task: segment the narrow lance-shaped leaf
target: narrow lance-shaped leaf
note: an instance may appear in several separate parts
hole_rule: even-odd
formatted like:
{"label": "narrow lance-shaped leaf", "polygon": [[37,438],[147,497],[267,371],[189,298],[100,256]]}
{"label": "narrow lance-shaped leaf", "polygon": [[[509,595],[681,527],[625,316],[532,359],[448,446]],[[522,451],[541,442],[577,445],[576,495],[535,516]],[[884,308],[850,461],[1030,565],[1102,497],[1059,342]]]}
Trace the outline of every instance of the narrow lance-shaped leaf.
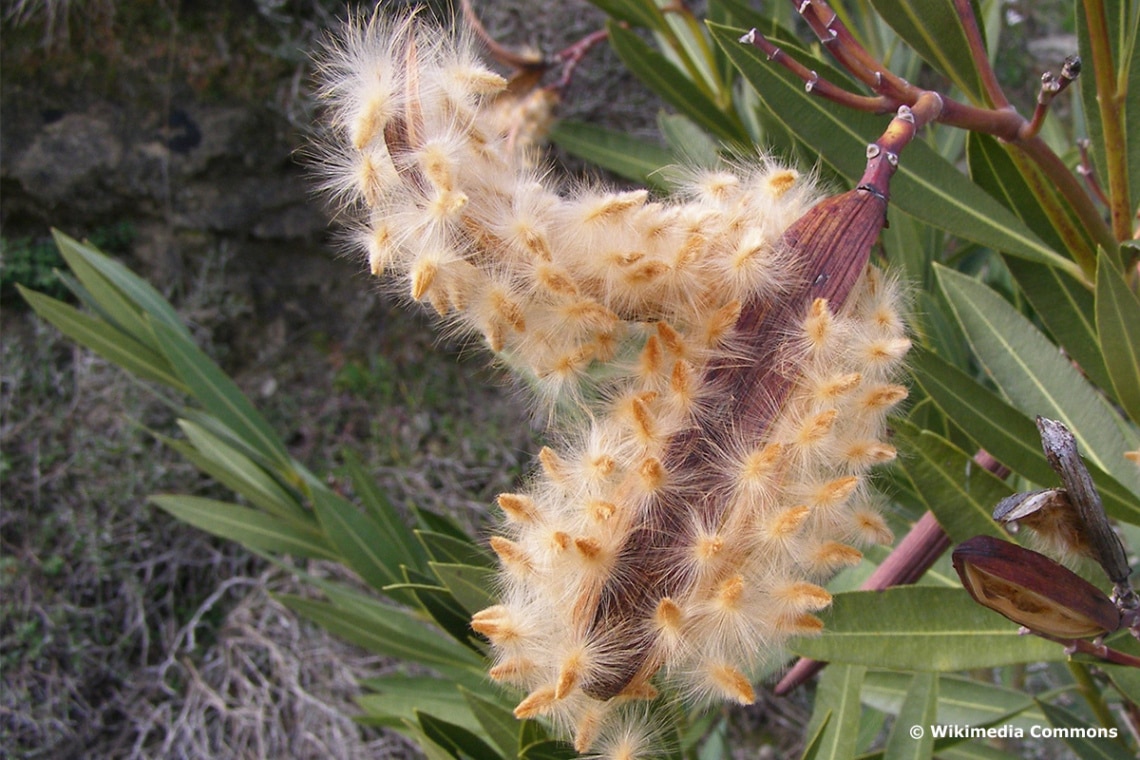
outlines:
{"label": "narrow lance-shaped leaf", "polygon": [[427,530],[417,530],[413,533],[422,544],[430,559],[436,562],[464,564],[487,568],[497,568],[498,564],[493,556],[483,548],[479,546],[469,537],[465,536],[461,539],[453,535]]}
{"label": "narrow lance-shaped leaf", "polygon": [[[871,0],[871,4],[902,39],[933,67],[946,76],[975,102],[984,104],[986,100],[977,69],[977,65],[973,60],[963,25],[964,21],[950,0]],[[975,17],[980,19],[981,15],[975,6]]]}
{"label": "narrow lance-shaped leaf", "polygon": [[196,454],[195,461],[200,457],[208,460],[209,464],[202,469],[266,511],[292,521],[296,521],[311,528],[315,527],[311,513],[304,509],[293,494],[288,491],[254,461],[218,437],[211,431],[189,420],[179,420],[178,424],[186,435]]}
{"label": "narrow lance-shaped leaf", "polygon": [[866,673],[866,667],[841,664],[832,664],[824,673],[819,684],[812,717],[808,727],[808,734],[826,721],[818,739],[813,741],[810,756],[818,760],[837,760],[854,757],[860,722],[861,704],[859,697],[863,678]]}
{"label": "narrow lance-shaped leaf", "polygon": [[279,599],[288,607],[325,628],[334,634],[376,653],[412,663],[418,663],[432,668],[444,676],[468,685],[477,686],[485,681],[484,660],[469,649],[421,625],[409,631],[406,625],[388,626],[386,618],[364,615],[323,602],[290,595],[279,595]]}
{"label": "narrow lance-shaped leaf", "polygon": [[423,571],[427,557],[420,543],[406,524],[392,502],[378,486],[376,482],[364,469],[359,459],[351,451],[345,451],[344,456],[347,470],[357,497],[369,513],[376,528],[383,536],[382,545],[389,556],[392,566],[406,565]]}
{"label": "narrow lance-shaped leaf", "polygon": [[962,451],[945,439],[929,431],[921,430],[902,420],[896,420],[893,425],[904,452],[903,466],[914,484],[918,495],[934,514],[941,526],[955,544],[976,535],[1004,536],[1005,532],[991,518],[993,507],[999,501],[1012,493],[1012,489],[995,476],[973,461],[972,456]]}
{"label": "narrow lance-shaped leaf", "polygon": [[1068,355],[1074,360],[1093,383],[1106,392],[1112,393],[1112,386],[1096,330],[1094,295],[1086,286],[1053,267],[1005,255],[1004,260],[1015,280],[1020,291],[1029,301],[1038,317]]}
{"label": "narrow lance-shaped leaf", "polygon": [[[1035,167],[1023,160],[1019,164],[993,137],[971,132],[967,141],[967,158],[971,178],[1001,202],[1059,252],[1068,249],[1075,260],[1090,261],[1093,245],[1085,231],[1071,216],[1071,212],[1054,194],[1051,185]],[[1055,338],[1099,386],[1107,388],[1107,376],[1096,336],[1093,312],[1093,300],[1086,283],[1067,276],[1054,267],[1006,255],[1005,260],[1019,287]],[[1045,201],[1051,204],[1051,210],[1046,209],[1022,173],[1027,171],[1034,179],[1037,192],[1045,195]]]}
{"label": "narrow lance-shaped leaf", "polygon": [[[1054,265],[1079,277],[1080,269],[1041,240],[1020,220],[972,182],[921,140],[909,144],[892,181],[892,203],[903,211],[935,227],[996,250]],[[818,151],[825,160],[852,182],[860,177],[864,169],[865,146],[880,136],[887,118],[855,111],[837,105],[806,92],[803,82],[779,65],[766,60],[760,49],[739,42],[740,31],[710,25],[715,37],[768,107],[795,134]],[[818,61],[809,64],[827,76]]]}
{"label": "narrow lance-shaped leaf", "polygon": [[519,726],[510,709],[488,699],[465,688],[460,687],[459,690],[466,702],[469,709],[493,744],[507,757],[516,757],[519,750]]}
{"label": "narrow lance-shaped leaf", "polygon": [[[939,693],[938,686],[938,675],[932,672],[917,672],[912,677],[905,700],[889,735],[884,755],[884,760],[923,760],[932,756],[934,739],[929,727],[935,723]],[[924,730],[913,731],[916,726]]]}
{"label": "narrow lance-shaped leaf", "polygon": [[482,648],[475,643],[475,637],[470,626],[471,616],[456,600],[447,588],[438,584],[435,579],[404,567],[405,582],[384,588],[386,592],[391,593],[396,590],[405,591],[413,595],[417,603],[440,628],[457,641],[482,654]]}
{"label": "narrow lance-shaped leaf", "polygon": [[67,239],[59,242],[59,249],[68,266],[86,293],[96,304],[100,314],[114,327],[134,340],[145,345],[151,342],[152,337],[141,308],[135,304],[94,265],[95,261],[107,258],[96,250]]}
{"label": "narrow lance-shaped leaf", "polygon": [[672,153],[683,166],[688,167],[714,168],[719,160],[717,145],[709,136],[688,117],[678,114],[667,114],[663,112],[658,115],[658,126]]}
{"label": "narrow lance-shaped leaf", "polygon": [[149,500],[178,519],[222,538],[240,543],[248,547],[275,554],[288,554],[306,558],[337,559],[337,555],[317,531],[304,529],[290,521],[239,505],[206,498],[183,495],[155,495]]}
{"label": "narrow lance-shaped leaf", "polygon": [[748,140],[747,132],[736,117],[727,113],[663,55],[652,48],[631,31],[612,22],[607,25],[611,44],[621,60],[629,69],[667,102],[719,138],[729,142],[744,145]]}
{"label": "narrow lance-shaped leaf", "polygon": [[406,719],[414,719],[416,710],[447,716],[450,721],[476,732],[481,730],[480,723],[468,709],[466,700],[457,685],[439,677],[426,675],[416,676],[395,673],[375,678],[360,679],[359,685],[367,691],[354,699],[365,713],[360,720],[375,725],[396,726]]}
{"label": "narrow lance-shaped leaf", "polygon": [[387,545],[382,534],[373,521],[352,504],[331,491],[318,490],[313,493],[314,510],[330,542],[336,549],[345,564],[361,576],[364,581],[377,590],[394,583],[399,583],[405,580],[401,568],[394,561],[397,556]]}
{"label": "narrow lance-shaped leaf", "polygon": [[54,326],[66,336],[141,379],[160,383],[179,391],[185,391],[187,386],[174,374],[166,358],[144,345],[135,341],[103,320],[84,313],[55,299],[17,285],[18,291],[37,315]]}
{"label": "narrow lance-shaped leaf", "polygon": [[468,565],[435,563],[431,562],[430,566],[434,574],[469,615],[491,606],[495,602],[491,591],[495,586],[496,571],[490,569]]}
{"label": "narrow lance-shaped leaf", "polygon": [[625,22],[633,26],[651,29],[660,29],[663,23],[661,14],[653,0],[590,0],[590,2],[614,19]]}
{"label": "narrow lance-shaped leaf", "polygon": [[1140,494],[1140,471],[1123,456],[1130,449],[1117,414],[1048,339],[999,295],[982,283],[938,265],[937,276],[956,316],[967,335],[975,354],[997,386],[1013,405],[1030,417],[1044,416],[1062,422],[1076,437],[1084,457],[1109,473],[1135,493]]}
{"label": "narrow lance-shaped leaf", "polygon": [[550,130],[549,139],[561,148],[598,166],[657,190],[668,190],[667,186],[659,173],[662,167],[670,165],[674,160],[669,151],[644,140],[596,126],[562,119]]}
{"label": "narrow lance-shaped leaf", "polygon": [[[952,674],[939,674],[936,722],[943,725],[992,725],[996,723],[1009,724],[1027,731],[1033,726],[1042,724],[1044,718],[1029,695],[1024,692]],[[889,714],[899,715],[905,706],[907,693],[911,684],[911,676],[904,672],[876,671],[867,674],[861,695],[863,703]]]}
{"label": "narrow lance-shaped leaf", "polygon": [[459,725],[446,721],[417,709],[416,716],[425,734],[432,742],[445,749],[457,760],[502,760],[501,756],[481,738],[473,732]]}
{"label": "narrow lance-shaped leaf", "polygon": [[831,608],[820,614],[824,621],[823,633],[817,638],[796,639],[791,647],[796,653],[812,659],[902,670],[929,670],[948,672],[1036,661],[1059,661],[1067,658],[1062,646],[1036,637],[1020,635],[1017,625],[975,603],[964,589],[926,586],[909,586],[877,591],[859,591],[836,594]]}
{"label": "narrow lance-shaped leaf", "polygon": [[1105,362],[1118,401],[1134,423],[1140,424],[1140,301],[1105,253],[1101,252],[1098,258],[1096,296],[1096,325]]}
{"label": "narrow lance-shaped leaf", "polygon": [[1120,739],[1122,732],[1120,728],[1116,729],[1117,738],[1102,737],[1097,734],[1108,733],[1108,729],[1101,726],[1092,726],[1068,710],[1043,700],[1038,700],[1038,704],[1053,728],[1057,729],[1061,739],[1081,760],[1134,760],[1135,756]]}
{"label": "narrow lance-shaped leaf", "polygon": [[[946,415],[971,436],[978,445],[1013,471],[1040,485],[1056,485],[1056,476],[1046,459],[1039,443],[1039,436],[1032,420],[944,359],[928,351],[919,351],[910,358],[911,368],[918,383]],[[1140,524],[1140,499],[1098,467],[1092,466],[1090,472],[1099,490],[1107,513],[1118,520]]]}
{"label": "narrow lance-shaped leaf", "polygon": [[269,460],[287,469],[290,465],[290,460],[282,442],[233,381],[212,362],[204,352],[178,332],[162,322],[152,321],[151,326],[167,358],[193,396],[211,413],[215,415]]}
{"label": "narrow lance-shaped leaf", "polygon": [[62,252],[67,249],[96,269],[119,289],[129,300],[152,318],[162,322],[172,329],[181,333],[186,339],[190,340],[190,334],[175,310],[165,298],[147,282],[116,261],[107,256],[92,246],[79,242],[57,230],[53,230],[53,236],[57,245]]}

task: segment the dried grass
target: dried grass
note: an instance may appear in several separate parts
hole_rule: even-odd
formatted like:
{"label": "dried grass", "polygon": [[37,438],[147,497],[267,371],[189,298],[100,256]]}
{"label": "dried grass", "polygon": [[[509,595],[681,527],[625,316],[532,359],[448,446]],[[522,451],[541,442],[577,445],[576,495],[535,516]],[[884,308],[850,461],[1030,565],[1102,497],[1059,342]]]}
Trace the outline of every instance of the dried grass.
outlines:
{"label": "dried grass", "polygon": [[[299,593],[298,581],[274,568],[255,578],[232,578],[222,583],[177,633],[164,661],[148,671],[152,688],[159,684],[169,700],[139,700],[125,716],[135,738],[131,748],[115,748],[105,756],[136,760],[155,758],[258,757],[323,758],[399,758],[416,756],[409,746],[395,735],[363,730],[353,720],[352,696],[357,693],[356,678],[379,675],[392,665],[344,644],[314,626],[302,622],[272,598],[271,593]],[[227,596],[238,598],[226,615],[215,640],[200,657],[194,657],[196,631],[202,620]]]}

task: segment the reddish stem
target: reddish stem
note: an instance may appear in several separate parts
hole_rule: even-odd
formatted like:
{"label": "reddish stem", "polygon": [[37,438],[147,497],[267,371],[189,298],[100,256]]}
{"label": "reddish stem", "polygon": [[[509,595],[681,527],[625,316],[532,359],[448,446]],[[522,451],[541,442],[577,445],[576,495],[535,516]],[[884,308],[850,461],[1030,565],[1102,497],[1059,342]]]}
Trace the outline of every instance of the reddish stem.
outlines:
{"label": "reddish stem", "polygon": [[819,77],[816,71],[808,69],[753,29],[741,38],[742,43],[751,44],[760,49],[769,59],[784,67],[805,82],[805,87],[810,91],[830,101],[856,110],[879,114],[896,111],[903,102],[885,95],[874,97],[862,96],[853,93]]}
{"label": "reddish stem", "polygon": [[862,46],[825,0],[805,0],[801,4],[792,0],[798,11],[829,51],[850,73],[875,92],[902,102],[911,102],[917,97],[918,89],[889,71]]}
{"label": "reddish stem", "polygon": [[994,108],[1005,109],[1011,107],[1008,100],[989,61],[984,39],[973,10],[971,0],[954,0],[955,10],[962,22],[971,56],[986,96]]}
{"label": "reddish stem", "polygon": [[492,58],[501,64],[520,71],[525,70],[537,69],[545,70],[550,67],[550,63],[540,58],[517,53],[498,43],[486,30],[472,6],[470,0],[462,0],[462,10],[465,21],[487,49]]}
{"label": "reddish stem", "polygon": [[578,65],[588,52],[596,45],[608,38],[608,30],[602,29],[590,34],[556,54],[553,58],[562,63],[563,69],[558,81],[551,85],[551,89],[563,89],[568,86]]}

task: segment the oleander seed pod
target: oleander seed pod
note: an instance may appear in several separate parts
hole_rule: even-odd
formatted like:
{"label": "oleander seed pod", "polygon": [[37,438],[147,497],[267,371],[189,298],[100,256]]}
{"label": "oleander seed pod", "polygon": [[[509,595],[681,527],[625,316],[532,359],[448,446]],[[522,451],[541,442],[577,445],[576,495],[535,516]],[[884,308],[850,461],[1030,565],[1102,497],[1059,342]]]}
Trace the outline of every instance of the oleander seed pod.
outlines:
{"label": "oleander seed pod", "polygon": [[816,613],[831,601],[821,582],[862,557],[857,547],[892,540],[867,480],[872,467],[896,455],[884,438],[885,415],[907,395],[894,381],[908,346],[898,284],[867,264],[869,249],[882,225],[886,198],[864,189],[821,201],[813,183],[768,160],[692,173],[686,188],[671,200],[595,187],[559,188],[503,126],[494,98],[506,83],[477,60],[470,44],[413,19],[354,18],[327,48],[322,69],[329,112],[325,186],[351,223],[370,270],[437,313],[446,331],[482,340],[501,363],[527,380],[547,415],[549,444],[521,492],[498,497],[503,523],[489,544],[502,564],[498,604],[475,615],[471,626],[494,646],[491,678],[524,690],[515,715],[546,718],[573,738],[576,748],[603,757],[648,757],[656,734],[639,704],[667,686],[692,700],[754,701],[753,674],[791,636],[818,633]]}

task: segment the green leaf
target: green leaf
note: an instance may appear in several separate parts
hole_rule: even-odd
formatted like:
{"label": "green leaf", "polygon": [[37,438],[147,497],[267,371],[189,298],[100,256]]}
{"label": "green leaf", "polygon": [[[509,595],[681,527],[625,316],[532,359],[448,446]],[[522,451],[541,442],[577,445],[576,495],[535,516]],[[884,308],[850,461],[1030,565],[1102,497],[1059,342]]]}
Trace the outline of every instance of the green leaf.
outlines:
{"label": "green leaf", "polygon": [[891,28],[929,64],[947,77],[976,103],[985,104],[987,100],[968,44],[963,20],[950,0],[871,0],[872,5]]}
{"label": "green leaf", "polygon": [[[1048,263],[1080,277],[1078,266],[1041,241],[1023,222],[968,179],[922,140],[909,144],[890,187],[892,204],[930,225],[985,246],[1036,261]],[[889,120],[842,107],[806,92],[802,81],[780,66],[766,60],[760,49],[739,42],[740,31],[710,25],[715,37],[770,110],[798,137],[819,151],[822,157],[849,181],[855,182],[865,170],[865,146],[879,137]],[[811,68],[824,71],[820,63],[812,60]]]}
{"label": "green leaf", "polygon": [[[1057,477],[1042,453],[1036,426],[1029,418],[949,363],[931,352],[917,351],[909,357],[915,378],[922,388],[946,414],[982,448],[1013,471],[1033,482],[1043,486],[1056,484]],[[1111,517],[1140,525],[1140,505],[1135,495],[1093,464],[1089,469],[1101,495],[1104,507]]]}
{"label": "green leaf", "polygon": [[337,555],[317,530],[307,530],[290,521],[239,505],[205,498],[185,495],[153,495],[148,500],[178,519],[222,538],[240,543],[248,547],[276,554],[288,554],[308,558],[337,559]]}
{"label": "green leaf", "polygon": [[809,736],[822,725],[822,731],[817,739],[813,741],[805,755],[816,760],[837,760],[854,757],[860,724],[861,706],[859,695],[866,668],[844,664],[831,664],[823,673],[818,686],[811,721],[808,727]]}
{"label": "green leaf", "polygon": [[[919,672],[912,676],[905,700],[889,735],[885,749],[884,760],[921,760],[932,757],[934,745],[934,738],[929,728],[935,722],[939,692],[939,681],[937,675],[931,672]],[[915,726],[925,729],[916,737],[911,731]]]}
{"label": "green leaf", "polygon": [[354,699],[366,714],[362,721],[375,725],[398,726],[405,720],[414,720],[418,710],[441,716],[474,732],[483,731],[480,723],[470,711],[467,701],[457,685],[438,677],[391,674],[376,678],[362,679],[359,685],[370,692],[358,696]]}
{"label": "green leaf", "polygon": [[134,340],[101,319],[84,313],[55,299],[17,285],[18,291],[39,317],[53,325],[64,335],[139,378],[157,382],[182,392],[186,392],[186,386],[172,371],[169,363],[165,357],[146,346]]}
{"label": "green leaf", "polygon": [[475,635],[470,626],[470,615],[455,599],[447,588],[436,584],[433,579],[404,567],[406,583],[387,587],[383,590],[389,593],[395,590],[405,590],[411,593],[419,604],[439,627],[457,641],[477,652],[482,653],[480,646],[475,640]]}
{"label": "green leaf", "polygon": [[495,600],[491,592],[495,585],[497,574],[493,569],[462,564],[448,564],[431,562],[430,566],[433,572],[469,616],[494,604]]}
{"label": "green leaf", "polygon": [[107,279],[133,304],[154,319],[162,322],[172,329],[181,333],[187,340],[191,339],[190,334],[174,309],[165,298],[147,282],[133,273],[126,267],[101,252],[93,246],[79,242],[57,230],[53,229],[52,233],[56,243],[64,257],[70,261],[75,258],[81,259]]}
{"label": "green leaf", "polygon": [[189,391],[205,408],[267,459],[284,469],[291,469],[291,462],[282,442],[233,381],[212,362],[205,353],[178,331],[161,322],[152,321],[151,326],[165,355]]}
{"label": "green leaf", "polygon": [[[1068,250],[1082,266],[1091,261],[1093,245],[1081,226],[1070,217],[1071,209],[1061,204],[1048,181],[1036,167],[1022,159],[1020,164],[992,137],[971,132],[966,143],[970,177],[997,198],[1058,251]],[[1005,262],[1024,294],[1053,336],[1082,367],[1095,383],[1105,388],[1107,376],[1097,340],[1093,314],[1093,298],[1086,283],[1065,275],[1055,268],[1012,256],[1005,256]],[[1030,172],[1039,193],[1045,194],[1053,209],[1047,211],[1022,172]]]}
{"label": "green leaf", "polygon": [[712,10],[715,6],[720,8],[720,14],[730,18],[735,25],[749,28],[763,29],[775,23],[777,13],[775,8],[767,9],[767,14],[750,7],[745,0],[711,0],[709,4],[711,18],[713,14]]}
{"label": "green leaf", "polygon": [[1094,296],[1086,286],[1053,267],[1005,255],[1003,260],[1013,276],[1021,293],[1025,296],[1042,322],[1058,343],[1092,381],[1103,390],[1110,391],[1112,386],[1096,330]]}
{"label": "green leaf", "polygon": [[832,716],[831,708],[821,711],[817,710],[813,712],[812,721],[809,725],[802,760],[817,760],[820,756],[824,735],[831,722]]}
{"label": "green leaf", "polygon": [[[1042,724],[1045,718],[1027,693],[955,675],[945,674],[939,676],[937,710],[935,719],[931,721],[943,725],[966,725],[979,726],[1006,723],[1027,731],[1033,726]],[[888,671],[875,671],[867,674],[861,694],[864,703],[889,714],[897,715],[904,709],[911,676],[905,673]]]}
{"label": "green leaf", "polygon": [[505,757],[517,757],[519,752],[519,722],[510,710],[467,689],[460,687],[459,691],[465,700],[469,709],[480,725],[483,732],[497,748],[501,750]]}
{"label": "green leaf", "polygon": [[595,165],[613,172],[621,176],[660,191],[669,189],[660,172],[662,168],[671,165],[675,160],[668,150],[643,140],[597,126],[561,119],[550,131],[549,138],[552,142],[572,154],[580,157]]}
{"label": "green leaf", "polygon": [[[201,469],[266,511],[277,516],[315,528],[311,514],[306,511],[292,494],[255,462],[240,451],[229,445],[211,431],[189,420],[179,420],[178,425],[186,435],[195,454],[188,457]],[[175,443],[171,439],[160,437],[168,445]],[[185,456],[186,450],[179,448]]]}
{"label": "green leaf", "polygon": [[375,523],[349,502],[331,491],[320,489],[313,492],[314,510],[329,540],[347,566],[358,574],[371,587],[378,590],[404,580],[402,568],[394,563],[395,554],[387,544],[384,536]]}
{"label": "green leaf", "polygon": [[426,736],[432,741],[447,751],[458,760],[502,760],[501,756],[477,735],[463,727],[440,719],[426,713],[416,710],[416,716]]}
{"label": "green leaf", "polygon": [[460,538],[451,535],[428,530],[417,530],[413,532],[427,552],[431,560],[438,562],[472,565],[480,567],[493,568],[497,566],[495,558],[479,546],[468,536]]}
{"label": "green leaf", "polygon": [[978,359],[1005,397],[1025,414],[1058,420],[1067,426],[1075,437],[1085,458],[1110,474],[1136,494],[1140,494],[1140,473],[1123,455],[1129,448],[1116,413],[1050,341],[1000,296],[982,283],[938,265],[937,277]]}
{"label": "green leaf", "polygon": [[881,234],[881,239],[891,265],[901,272],[905,282],[910,283],[916,290],[923,291],[929,290],[932,283],[932,274],[930,267],[935,255],[935,245],[925,245],[920,234],[920,223],[913,217],[899,212],[893,207],[887,207],[888,223]]}
{"label": "green leaf", "polygon": [[1084,3],[1074,3],[1079,53],[1087,70],[1077,80],[1085,124],[1096,174],[1103,186],[1107,177],[1104,135],[1099,99],[1103,97],[1118,97],[1124,112],[1124,134],[1130,197],[1133,209],[1140,194],[1140,138],[1136,137],[1136,125],[1140,123],[1140,104],[1134,96],[1140,77],[1138,22],[1135,4],[1126,0],[1101,0],[1108,27],[1111,59],[1118,68],[1107,77],[1119,92],[1098,93],[1096,76],[1092,70],[1094,59],[1090,41]]}
{"label": "green leaf", "polygon": [[[1096,736],[1098,732],[1109,732],[1102,726],[1093,726],[1085,722],[1071,712],[1048,702],[1039,700],[1037,701],[1052,727],[1060,730],[1061,738],[1081,760],[1134,760],[1135,754],[1126,747],[1119,738],[1087,738]],[[1123,735],[1120,728],[1114,729],[1118,737]]]}
{"label": "green leaf", "polygon": [[411,506],[419,526],[418,530],[424,530],[428,532],[448,536],[458,541],[465,546],[475,546],[473,539],[466,530],[458,525],[455,520],[445,515],[422,508],[413,503]]}
{"label": "green leaf", "polygon": [[425,570],[427,557],[422,547],[391,501],[377,486],[376,482],[364,469],[358,457],[346,449],[342,454],[345,461],[345,468],[352,482],[355,493],[371,517],[375,527],[380,532],[383,549],[389,556],[391,566],[397,568],[403,565],[420,570]]}
{"label": "green leaf", "polygon": [[384,615],[384,605],[374,605],[378,612],[374,614],[365,614],[342,606],[291,595],[278,595],[278,599],[291,609],[318,624],[333,634],[373,652],[407,662],[419,663],[435,670],[443,676],[477,689],[485,681],[484,660],[466,647],[422,624],[416,624],[397,609]]}
{"label": "green leaf", "polygon": [[661,29],[663,24],[660,13],[652,0],[590,0],[590,2],[612,18],[633,25],[631,26],[653,29]]}
{"label": "green leaf", "polygon": [[1118,402],[1133,421],[1140,425],[1140,301],[1103,250],[1098,257],[1096,292],[1096,326],[1104,359]]}
{"label": "green leaf", "polygon": [[1094,248],[1088,233],[1078,221],[1072,208],[1059,197],[1052,181],[1030,160],[1017,150],[1002,146],[994,137],[970,131],[966,143],[969,177],[1010,210],[1057,252],[1067,251],[1083,270],[1091,263]]}
{"label": "green leaf", "polygon": [[[1140,129],[1140,99],[1134,95],[1140,87],[1140,9],[1134,1],[1130,10],[1132,14],[1131,20],[1125,18],[1117,26],[1118,31],[1129,36],[1121,44],[1122,55],[1114,60],[1121,61],[1121,92],[1125,93],[1132,92],[1132,96],[1123,99],[1125,129],[1124,134],[1127,145],[1127,164],[1129,175],[1130,199],[1134,207],[1140,199],[1140,137],[1137,133]],[[1128,4],[1121,4],[1122,13],[1128,8]]]}
{"label": "green leaf", "polygon": [[936,757],[940,760],[1023,760],[1025,755],[1015,754],[994,748],[978,741],[961,742],[941,749],[945,740],[936,743]]}
{"label": "green leaf", "polygon": [[1057,661],[1067,659],[1062,646],[1036,637],[1019,635],[1018,626],[998,614],[976,604],[964,589],[929,586],[894,587],[883,591],[859,591],[836,594],[831,608],[820,615],[824,622],[824,632],[817,638],[795,640],[791,647],[795,653],[816,660],[903,670],[955,671],[1037,661]]}
{"label": "green leaf", "polygon": [[[439,628],[428,628],[423,624],[430,618],[421,605],[414,608],[403,606],[393,606],[351,588],[313,576],[295,568],[290,568],[296,575],[307,583],[323,591],[335,608],[371,622],[373,626],[392,631],[393,640],[416,642],[421,640],[440,651],[436,652],[436,660],[441,654],[455,657],[456,648],[464,649],[464,659],[474,651],[479,662],[483,662],[483,655],[471,643],[469,631],[465,628],[457,634],[448,633],[449,638],[445,637]],[[418,606],[419,600],[413,592],[423,589],[430,592],[445,593],[445,589],[429,584],[404,583],[397,587],[408,593],[397,596],[402,601],[406,598]],[[465,672],[458,674],[451,672],[452,677],[473,688],[482,688],[486,686],[486,675],[480,671],[475,673]]]}
{"label": "green leaf", "polygon": [[93,259],[107,259],[102,253],[68,238],[57,240],[61,254],[101,317],[122,333],[143,344],[150,344],[151,333],[139,307],[133,303],[92,264]]}
{"label": "green leaf", "polygon": [[547,739],[528,744],[521,749],[518,756],[520,760],[574,760],[579,756],[570,745],[563,742]]}
{"label": "green leaf", "polygon": [[919,496],[955,544],[977,535],[988,535],[1003,538],[1007,535],[990,517],[998,501],[1012,494],[1012,489],[1001,480],[973,461],[972,456],[962,451],[947,440],[929,431],[919,429],[904,420],[895,420],[893,424],[897,438],[906,454],[900,459]]}
{"label": "green leaf", "polygon": [[684,168],[697,167],[709,169],[716,167],[719,161],[719,155],[716,143],[688,117],[678,114],[668,114],[661,112],[658,116],[658,126],[671,152]]}
{"label": "green leaf", "polygon": [[710,133],[730,143],[742,145],[749,143],[748,133],[738,119],[725,113],[707,94],[662,54],[652,48],[633,32],[611,21],[607,26],[611,45],[626,67],[661,97]]}
{"label": "green leaf", "polygon": [[[1124,698],[1136,704],[1140,704],[1140,668],[1099,662],[1095,666],[1102,670],[1109,678],[1114,686]],[[1121,631],[1111,637],[1104,643],[1112,649],[1131,656],[1140,656],[1140,641],[1133,637],[1126,631]],[[1136,540],[1130,541],[1125,540],[1125,546],[1136,546]]]}
{"label": "green leaf", "polygon": [[427,760],[454,760],[453,755],[448,751],[429,739],[424,733],[417,722],[409,719],[404,721],[402,726],[394,729],[421,750]]}

